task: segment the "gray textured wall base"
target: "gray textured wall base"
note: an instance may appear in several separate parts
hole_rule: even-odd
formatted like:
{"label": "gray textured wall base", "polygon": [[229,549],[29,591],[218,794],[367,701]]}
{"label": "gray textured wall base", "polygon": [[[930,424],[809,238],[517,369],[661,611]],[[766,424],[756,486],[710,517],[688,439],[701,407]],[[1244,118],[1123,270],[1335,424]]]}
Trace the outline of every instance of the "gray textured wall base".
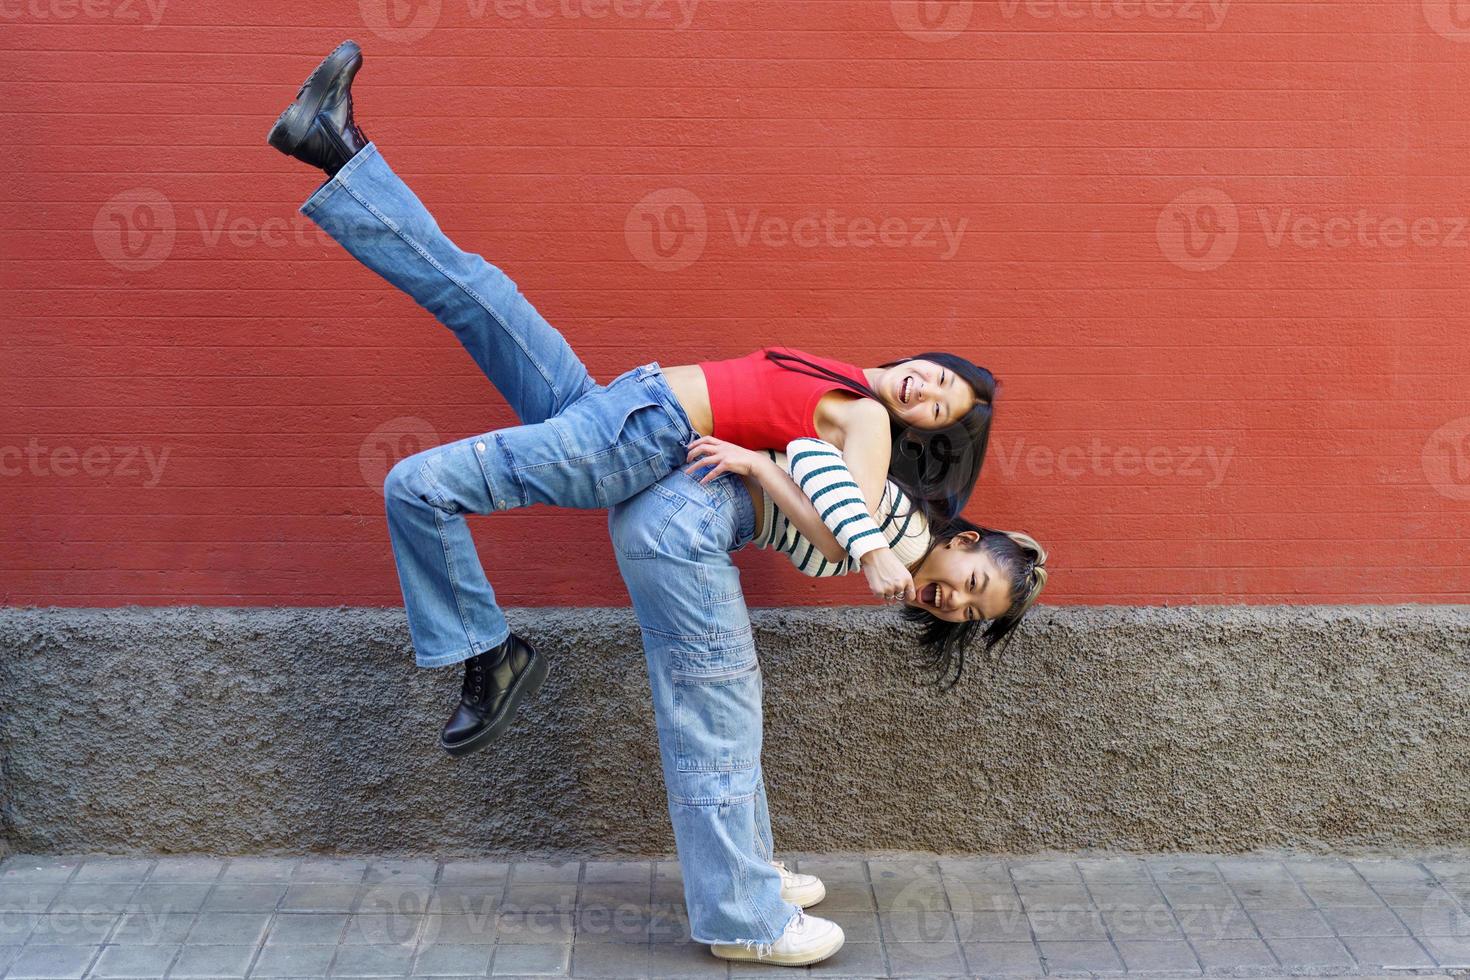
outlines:
{"label": "gray textured wall base", "polygon": [[[792,850],[904,849],[970,853],[1090,848],[1233,851],[1260,848],[1454,847],[1470,843],[1470,607],[1042,608],[1001,664],[974,662],[948,694],[924,685],[904,658],[908,646],[889,609],[781,609],[755,613],[766,685],[766,773],[778,848]],[[493,750],[453,761],[436,746],[437,731],[458,691],[458,668],[413,668],[400,610],[133,608],[115,610],[0,609],[0,767],[4,845],[16,851],[396,852],[651,854],[672,851],[643,657],[634,620],[626,609],[514,610],[512,619],[553,661],[547,685]]]}

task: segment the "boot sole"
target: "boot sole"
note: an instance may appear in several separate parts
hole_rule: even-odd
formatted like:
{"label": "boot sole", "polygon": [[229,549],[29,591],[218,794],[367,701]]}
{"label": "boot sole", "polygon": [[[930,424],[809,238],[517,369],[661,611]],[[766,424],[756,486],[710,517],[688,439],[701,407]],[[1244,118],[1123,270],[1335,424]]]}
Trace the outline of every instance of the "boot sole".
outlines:
{"label": "boot sole", "polygon": [[346,40],[330,53],[307,78],[298,91],[297,97],[280,115],[268,134],[268,143],[286,155],[293,155],[308,134],[332,82],[340,72],[361,58],[361,48],[355,41]]}
{"label": "boot sole", "polygon": [[821,947],[798,954],[773,954],[759,959],[755,950],[739,946],[728,946],[725,951],[717,950],[715,946],[711,946],[711,952],[718,958],[730,960],[751,961],[769,965],[798,967],[812,964],[826,959],[838,952],[845,943],[845,934],[839,931],[835,939]]}
{"label": "boot sole", "polygon": [[531,663],[512,685],[497,717],[485,728],[470,738],[454,743],[447,742],[441,737],[440,746],[452,756],[459,757],[481,749],[497,738],[509,725],[523,700],[535,695],[539,690],[548,672],[548,663],[542,655],[534,651]]}

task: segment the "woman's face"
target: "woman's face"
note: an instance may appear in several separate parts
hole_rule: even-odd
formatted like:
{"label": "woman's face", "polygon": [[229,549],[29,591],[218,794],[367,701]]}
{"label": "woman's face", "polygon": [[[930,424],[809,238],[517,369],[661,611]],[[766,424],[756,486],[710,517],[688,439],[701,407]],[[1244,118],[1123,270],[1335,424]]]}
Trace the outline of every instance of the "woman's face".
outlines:
{"label": "woman's face", "polygon": [[975,532],[965,531],[933,550],[913,575],[918,597],[910,606],[924,609],[943,620],[956,623],[975,620],[992,620],[1004,615],[1011,606],[1009,581],[986,551],[978,549],[972,551],[965,545],[980,540]]}
{"label": "woman's face", "polygon": [[976,394],[971,385],[947,368],[928,360],[915,359],[881,370],[872,386],[892,414],[912,426],[924,429],[939,429],[959,421],[976,404]]}

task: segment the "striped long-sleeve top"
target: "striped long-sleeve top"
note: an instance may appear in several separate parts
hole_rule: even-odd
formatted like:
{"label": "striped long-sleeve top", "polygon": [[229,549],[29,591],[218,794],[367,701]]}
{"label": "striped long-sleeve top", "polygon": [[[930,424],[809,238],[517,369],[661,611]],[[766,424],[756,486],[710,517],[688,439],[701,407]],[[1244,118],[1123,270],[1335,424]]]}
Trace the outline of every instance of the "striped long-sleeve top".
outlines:
{"label": "striped long-sleeve top", "polygon": [[861,556],[886,544],[906,567],[921,559],[929,548],[930,537],[925,516],[915,508],[911,499],[890,481],[885,484],[877,522],[868,513],[865,499],[835,446],[820,439],[800,438],[790,443],[785,454],[766,450],[767,455],[788,472],[812,502],[849,557],[836,563],[827,559],[817,547],[806,539],[765,493],[762,497],[763,517],[761,536],[754,542],[756,546],[781,551],[801,573],[819,578],[859,572]]}

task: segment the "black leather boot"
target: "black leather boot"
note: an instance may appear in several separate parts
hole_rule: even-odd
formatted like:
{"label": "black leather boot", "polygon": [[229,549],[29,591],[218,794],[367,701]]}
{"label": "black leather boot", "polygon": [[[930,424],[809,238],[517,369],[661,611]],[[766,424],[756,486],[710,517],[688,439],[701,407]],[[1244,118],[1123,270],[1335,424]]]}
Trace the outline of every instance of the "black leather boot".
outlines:
{"label": "black leather boot", "polygon": [[268,135],[268,142],[282,152],[319,168],[332,176],[370,141],[353,121],[351,84],[362,64],[362,53],[356,42],[347,39],[326,57],[301,87],[295,100],[280,116]]}
{"label": "black leather boot", "polygon": [[512,633],[504,643],[466,661],[461,701],[441,733],[441,746],[452,755],[461,756],[485,747],[505,730],[521,702],[539,689],[547,673],[547,661],[521,638]]}

